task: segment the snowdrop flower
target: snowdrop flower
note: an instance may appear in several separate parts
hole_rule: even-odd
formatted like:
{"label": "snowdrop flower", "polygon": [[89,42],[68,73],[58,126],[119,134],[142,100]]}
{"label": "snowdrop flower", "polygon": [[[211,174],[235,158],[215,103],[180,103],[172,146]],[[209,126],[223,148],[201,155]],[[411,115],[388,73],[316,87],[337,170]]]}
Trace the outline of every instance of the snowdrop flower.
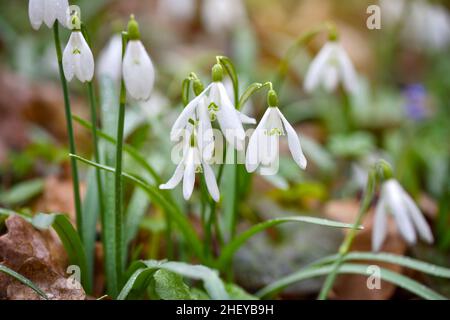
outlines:
{"label": "snowdrop flower", "polygon": [[193,18],[195,14],[196,8],[196,0],[160,0],[159,5],[162,13],[167,14],[172,17],[176,19],[183,20],[189,20]]}
{"label": "snowdrop flower", "polygon": [[54,25],[54,24],[57,19],[62,26],[66,27],[66,20],[67,10],[69,6],[68,4],[68,0],[30,0],[28,9],[30,21],[32,26],[35,30],[39,29],[43,22],[50,28]]}
{"label": "snowdrop flower", "polygon": [[108,42],[104,49],[99,54],[97,71],[98,75],[102,76],[106,76],[118,83],[120,81],[122,69],[122,41],[120,35],[114,35]]}
{"label": "snowdrop flower", "polygon": [[246,168],[248,172],[254,172],[261,164],[261,173],[264,175],[270,175],[275,173],[271,169],[275,163],[279,158],[279,151],[278,144],[279,136],[287,135],[289,148],[294,160],[302,169],[306,169],[307,161],[302,151],[298,135],[294,129],[289,123],[278,108],[278,100],[274,90],[270,90],[268,94],[268,100],[269,106],[255,130],[250,138],[246,155]]}
{"label": "snowdrop flower", "polygon": [[428,243],[433,243],[433,236],[427,223],[421,212],[412,199],[395,179],[392,178],[387,180],[382,184],[380,197],[375,211],[374,224],[372,236],[372,246],[374,251],[379,251],[386,237],[388,225],[387,214],[389,211],[393,216],[399,231],[403,238],[410,244],[416,244],[416,231],[419,237]]}
{"label": "snowdrop flower", "polygon": [[127,91],[134,98],[138,100],[148,100],[154,85],[155,73],[152,62],[140,39],[139,27],[133,15],[132,15],[128,25],[128,35],[129,39],[124,56],[122,69],[123,73],[123,77]]}
{"label": "snowdrop flower", "polygon": [[[90,81],[92,80],[94,73],[94,60],[92,52],[79,28],[75,28],[72,32],[67,45],[63,53],[63,66],[64,74],[67,80],[71,81],[75,75],[81,82]],[[78,16],[73,16],[72,21],[79,27],[80,24]]]}
{"label": "snowdrop flower", "polygon": [[202,8],[202,21],[208,31],[216,34],[221,33],[225,30],[231,30],[243,25],[246,21],[246,11],[242,0],[204,0]]}
{"label": "snowdrop flower", "polygon": [[311,92],[321,87],[330,92],[336,89],[341,80],[344,88],[347,92],[352,93],[356,90],[357,84],[357,76],[353,65],[348,55],[342,45],[337,40],[332,40],[325,44],[311,64],[305,78],[304,88],[307,92]]}
{"label": "snowdrop flower", "polygon": [[244,145],[245,137],[245,133],[242,123],[254,124],[256,121],[236,110],[228,95],[222,82],[223,70],[219,63],[213,67],[213,82],[209,85],[195,98],[187,105],[173,125],[170,136],[172,141],[178,140],[184,128],[188,125],[188,121],[197,113],[200,123],[207,131],[211,126],[211,121],[217,120],[227,142],[238,150],[242,150]]}
{"label": "snowdrop flower", "polygon": [[[412,0],[408,3],[403,0],[380,0],[380,4],[383,16],[387,24],[396,27],[399,23],[403,23],[402,37],[407,45],[415,45],[424,48],[430,48],[438,50],[445,49],[450,43],[450,16],[446,8],[438,4],[433,4],[420,0]],[[408,13],[407,17],[403,15],[405,11]],[[401,18],[405,18],[403,22]]]}
{"label": "snowdrop flower", "polygon": [[193,125],[189,124],[186,129],[183,144],[183,157],[177,166],[173,175],[167,183],[160,185],[160,189],[174,189],[183,179],[183,196],[185,200],[189,200],[192,194],[195,182],[195,173],[203,173],[205,178],[207,189],[214,201],[218,202],[220,198],[220,195],[214,173],[210,166],[200,155],[200,151],[197,145],[196,138],[197,134]]}

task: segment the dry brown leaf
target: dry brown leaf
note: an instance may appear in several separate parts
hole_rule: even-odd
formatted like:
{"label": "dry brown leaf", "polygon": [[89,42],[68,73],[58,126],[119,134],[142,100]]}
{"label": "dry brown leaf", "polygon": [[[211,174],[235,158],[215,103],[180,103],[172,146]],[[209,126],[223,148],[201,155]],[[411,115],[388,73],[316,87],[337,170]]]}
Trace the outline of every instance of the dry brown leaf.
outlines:
{"label": "dry brown leaf", "polygon": [[[58,238],[51,231],[39,231],[21,217],[15,215],[8,218],[5,223],[8,232],[0,237],[0,261],[6,266],[22,274],[37,284],[42,290],[51,295],[51,299],[84,299],[84,293],[83,289],[74,284],[72,280],[67,281],[65,277],[65,268],[67,264],[67,257],[63,247]],[[28,289],[7,275],[0,274],[0,298],[21,299],[34,299],[39,297],[30,289]]]}
{"label": "dry brown leaf", "polygon": [[[331,298],[338,299],[351,299],[380,300],[389,299],[395,292],[396,286],[384,281],[381,282],[381,289],[377,289],[371,290],[367,288],[367,277],[358,275],[342,275],[338,277],[331,294]],[[325,207],[324,213],[328,218],[348,223],[353,223],[357,216],[359,208],[359,202],[355,200],[342,200],[329,202]],[[358,232],[351,248],[352,251],[371,251],[371,236],[373,228],[373,210],[370,210],[363,220],[364,230]],[[398,234],[395,223],[389,219],[388,231],[387,236],[381,251],[401,255],[405,253],[406,249],[406,245],[402,238]],[[402,273],[403,268],[397,265],[378,262],[365,261],[364,263],[370,265],[376,265],[382,268],[385,268],[395,272]]]}

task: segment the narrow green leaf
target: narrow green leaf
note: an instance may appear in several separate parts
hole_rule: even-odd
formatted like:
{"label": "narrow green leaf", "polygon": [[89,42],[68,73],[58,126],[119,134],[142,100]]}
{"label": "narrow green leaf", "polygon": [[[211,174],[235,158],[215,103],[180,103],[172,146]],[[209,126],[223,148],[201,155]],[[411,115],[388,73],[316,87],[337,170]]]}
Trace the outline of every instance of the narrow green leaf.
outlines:
{"label": "narrow green leaf", "polygon": [[[343,223],[319,218],[303,216],[296,216],[290,217],[279,218],[262,222],[258,224],[253,226],[247,230],[238,235],[228,244],[224,247],[218,261],[218,269],[223,270],[231,260],[233,256],[242,245],[250,238],[256,234],[276,225],[289,222],[295,222],[308,223],[330,227],[343,228],[351,228],[354,226],[351,224]],[[361,225],[358,229],[364,229]]]}
{"label": "narrow green leaf", "polygon": [[31,281],[30,280],[11,269],[1,264],[0,265],[0,272],[4,273],[14,278],[30,288],[35,291],[38,295],[42,297],[43,299],[48,300],[48,298],[46,294]]}
{"label": "narrow green leaf", "polygon": [[0,193],[0,203],[7,206],[14,206],[22,204],[26,202],[41,193],[44,187],[44,179],[32,179],[34,180],[29,180],[18,184],[14,186],[9,190]]}
{"label": "narrow green leaf", "polygon": [[[343,258],[344,261],[349,261],[353,260],[360,261],[362,260],[377,261],[395,264],[414,270],[438,277],[446,278],[450,278],[450,268],[446,268],[417,260],[407,257],[386,253],[358,252],[351,252],[346,255]],[[332,255],[319,260],[318,262],[314,263],[314,265],[322,265],[334,262],[340,255]]]}
{"label": "narrow green leaf", "polygon": [[191,295],[189,287],[184,283],[182,276],[173,272],[167,270],[161,269],[154,273],[155,286],[155,290],[159,297],[164,300],[192,300],[193,298]]}
{"label": "narrow green leaf", "polygon": [[[333,266],[324,266],[316,268],[311,267],[292,274],[282,278],[258,291],[256,295],[261,298],[267,298],[278,292],[279,292],[288,286],[300,281],[329,274],[333,270]],[[381,279],[396,285],[415,294],[420,297],[430,300],[446,300],[446,298],[423,285],[407,277],[383,268],[380,268],[380,275]],[[343,264],[339,269],[339,274],[357,274],[369,276],[372,274],[368,272],[369,265],[355,264]]]}

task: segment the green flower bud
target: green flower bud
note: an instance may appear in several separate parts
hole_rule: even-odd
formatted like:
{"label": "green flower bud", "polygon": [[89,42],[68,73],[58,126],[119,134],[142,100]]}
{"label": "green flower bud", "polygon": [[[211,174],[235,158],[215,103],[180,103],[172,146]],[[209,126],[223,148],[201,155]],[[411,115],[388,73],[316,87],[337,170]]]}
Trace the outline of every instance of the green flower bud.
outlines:
{"label": "green flower bud", "polygon": [[213,82],[218,82],[222,81],[223,77],[223,67],[219,64],[215,64],[212,69],[212,78]]}
{"label": "green flower bud", "polygon": [[270,108],[271,107],[278,107],[278,98],[276,93],[275,90],[272,89],[268,91],[267,98],[267,102]]}
{"label": "green flower bud", "polygon": [[204,86],[202,82],[198,79],[195,79],[193,83],[193,89],[196,96],[200,95],[203,90],[204,90]]}
{"label": "green flower bud", "polygon": [[131,40],[139,40],[140,38],[139,26],[133,15],[131,15],[129,20],[127,29],[128,33],[128,38]]}

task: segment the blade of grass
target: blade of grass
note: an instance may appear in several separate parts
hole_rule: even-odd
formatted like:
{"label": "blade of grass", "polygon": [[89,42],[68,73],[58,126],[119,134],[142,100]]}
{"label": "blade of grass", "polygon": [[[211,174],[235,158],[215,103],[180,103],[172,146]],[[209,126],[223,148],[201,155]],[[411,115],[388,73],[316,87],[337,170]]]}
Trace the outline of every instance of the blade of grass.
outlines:
{"label": "blade of grass", "polygon": [[[296,216],[292,217],[287,217],[274,219],[266,221],[253,226],[247,230],[238,235],[229,243],[224,247],[220,256],[217,262],[218,270],[224,270],[230,262],[234,255],[241,246],[250,238],[258,233],[263,231],[269,228],[283,223],[294,222],[308,223],[313,224],[330,227],[343,228],[352,228],[353,224],[342,223],[324,219],[312,217],[304,216]],[[361,230],[364,227],[360,226],[357,229]]]}
{"label": "blade of grass", "polygon": [[[411,258],[388,253],[357,252],[350,252],[342,259],[345,261],[351,261],[355,260],[359,261],[363,261],[367,260],[372,261],[377,261],[399,265],[404,267],[438,277],[446,278],[450,278],[450,268],[446,268],[417,260]],[[327,264],[332,263],[339,258],[339,255],[335,255],[329,256],[319,260],[313,264],[314,266],[323,265]]]}
{"label": "blade of grass", "polygon": [[[261,298],[267,298],[282,290],[288,286],[303,280],[326,275],[333,271],[333,265],[332,265],[315,268],[308,268],[282,278],[258,291],[256,295]],[[380,275],[381,279],[394,284],[417,295],[418,296],[430,300],[446,300],[446,298],[423,285],[409,278],[386,269],[380,268]],[[340,274],[356,274],[369,276],[372,274],[367,272],[370,265],[354,264],[342,264],[337,272]]]}
{"label": "blade of grass", "polygon": [[38,287],[31,281],[27,278],[23,276],[11,269],[5,266],[0,264],[0,272],[4,273],[10,276],[19,281],[23,284],[35,291],[38,295],[42,297],[43,299],[48,300],[48,298],[46,294]]}

